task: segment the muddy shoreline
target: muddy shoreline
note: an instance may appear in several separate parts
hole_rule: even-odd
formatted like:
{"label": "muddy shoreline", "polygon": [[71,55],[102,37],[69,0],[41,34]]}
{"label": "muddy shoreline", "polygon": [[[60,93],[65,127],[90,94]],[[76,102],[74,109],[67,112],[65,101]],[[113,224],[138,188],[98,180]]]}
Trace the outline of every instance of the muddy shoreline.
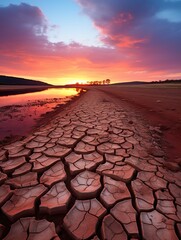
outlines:
{"label": "muddy shoreline", "polygon": [[[33,119],[34,123],[32,126],[28,126],[29,130],[24,131],[22,130],[22,134],[18,135],[10,134],[0,139],[0,147],[1,147],[7,144],[13,143],[13,142],[25,139],[27,136],[31,134],[36,130],[44,125],[48,124],[51,119],[55,116],[62,111],[73,102],[74,102],[85,92],[81,91],[80,93],[74,96],[62,98],[46,99],[42,101],[38,100],[27,104],[28,105],[36,107],[38,111],[38,106],[45,106],[44,109],[50,103],[54,104],[56,106],[51,109],[47,107],[47,111],[46,111],[38,117]],[[18,121],[21,122],[26,116],[27,115],[22,116],[24,115],[18,110],[22,108],[24,108],[25,110],[26,105],[12,105],[8,106],[0,107],[0,113],[5,116],[5,114],[12,119],[13,119],[13,114],[19,113],[17,114],[19,114],[18,119],[19,117]],[[1,122],[5,121],[6,119],[1,118]],[[23,129],[24,126],[22,124],[22,129]],[[8,109],[10,113],[7,113]]]}
{"label": "muddy shoreline", "polygon": [[[181,154],[180,142],[181,130],[181,109],[180,105],[181,99],[181,84],[177,86],[173,85],[173,86],[166,85],[160,86],[150,86],[146,85],[138,86],[124,86],[122,87],[118,86],[96,87],[87,87],[86,90],[96,88],[109,94],[110,96],[118,98],[121,102],[123,101],[127,104],[129,104],[132,109],[139,112],[142,117],[150,126],[151,131],[155,132],[155,133],[160,135],[159,140],[163,148],[166,153],[166,157],[169,161],[173,161],[180,162]],[[76,101],[82,94],[82,93],[77,97],[73,97],[72,100],[65,104],[61,104],[57,106],[54,110],[46,113],[38,120],[30,133],[45,124],[46,124],[55,116],[60,112],[65,110],[67,106]],[[1,145],[3,145],[18,139],[13,135],[10,142],[9,138],[8,141],[4,141]]]}
{"label": "muddy shoreline", "polygon": [[[173,170],[173,163],[165,161],[163,149],[156,140],[155,129],[151,129],[147,121],[143,120],[143,113],[125,101],[99,90],[92,89],[60,111],[54,117],[50,117],[49,122],[38,129],[22,141],[15,142],[0,149],[1,187],[5,199],[2,198],[2,205],[0,215],[0,222],[2,239],[14,239],[15,232],[20,240],[25,236],[32,236],[38,239],[51,232],[49,239],[73,240],[78,239],[108,239],[110,231],[114,233],[118,229],[122,230],[118,234],[118,239],[158,239],[158,230],[161,235],[175,240],[180,239],[180,193],[181,181],[180,174],[181,166],[175,164]],[[147,224],[144,219],[149,219]],[[30,225],[33,230],[30,231]],[[39,230],[41,225],[41,233]]]}

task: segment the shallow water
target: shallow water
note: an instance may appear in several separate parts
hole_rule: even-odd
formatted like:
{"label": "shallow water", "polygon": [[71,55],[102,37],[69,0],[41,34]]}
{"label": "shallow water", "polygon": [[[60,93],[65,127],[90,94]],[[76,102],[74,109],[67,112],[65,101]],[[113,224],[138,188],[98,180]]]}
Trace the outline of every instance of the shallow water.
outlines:
{"label": "shallow water", "polygon": [[0,107],[3,106],[19,104],[24,104],[30,101],[45,100],[46,98],[50,99],[57,98],[63,98],[72,96],[76,95],[79,91],[79,89],[73,88],[51,88],[45,90],[36,92],[21,94],[14,95],[2,97],[0,97]]}
{"label": "shallow water", "polygon": [[0,142],[7,142],[15,137],[19,137],[26,136],[36,124],[39,119],[43,117],[43,115],[54,110],[58,107],[61,107],[61,105],[66,103],[72,99],[72,97],[78,95],[79,91],[74,88],[52,88],[46,90],[37,92],[22,94],[13,95],[4,97],[0,97]]}

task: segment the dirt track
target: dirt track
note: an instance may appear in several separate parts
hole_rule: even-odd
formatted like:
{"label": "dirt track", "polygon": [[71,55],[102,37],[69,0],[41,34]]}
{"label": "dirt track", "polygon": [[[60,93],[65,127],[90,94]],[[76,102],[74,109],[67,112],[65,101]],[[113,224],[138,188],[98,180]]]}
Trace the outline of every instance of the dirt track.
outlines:
{"label": "dirt track", "polygon": [[56,240],[99,239],[116,239],[177,240],[181,238],[181,184],[180,167],[176,164],[171,166],[175,172],[169,170],[164,158],[164,153],[155,139],[159,137],[159,132],[152,131],[147,123],[143,121],[139,112],[135,112],[127,103],[98,90],[90,90],[53,118],[48,124],[43,126],[26,139],[3,147],[0,151],[0,237],[7,240],[32,239]]}

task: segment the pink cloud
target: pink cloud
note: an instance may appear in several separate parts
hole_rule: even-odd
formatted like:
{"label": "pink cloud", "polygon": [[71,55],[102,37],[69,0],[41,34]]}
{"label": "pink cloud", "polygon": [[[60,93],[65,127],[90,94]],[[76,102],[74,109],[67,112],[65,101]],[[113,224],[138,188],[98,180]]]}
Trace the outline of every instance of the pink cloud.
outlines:
{"label": "pink cloud", "polygon": [[[159,13],[166,9],[181,11],[181,1],[151,0],[138,0],[134,1],[130,0],[123,1],[117,0],[92,0],[88,1],[84,0],[77,0],[82,7],[84,12],[92,19],[95,25],[103,35],[102,41],[106,44],[120,49],[118,50],[128,56],[132,55],[132,63],[138,67],[144,67],[148,70],[168,70],[169,66],[171,71],[180,71],[181,59],[181,49],[180,45],[181,39],[181,22],[169,21],[173,16],[169,16],[165,19],[158,18]],[[136,58],[136,62],[134,62]]]}
{"label": "pink cloud", "polygon": [[80,69],[84,72],[83,68],[88,69],[93,65],[98,67],[104,66],[108,64],[112,65],[113,63],[122,62],[125,58],[120,54],[118,55],[116,50],[105,48],[84,46],[78,43],[74,42],[68,45],[62,42],[54,43],[49,42],[45,32],[49,27],[45,17],[39,8],[24,4],[18,5],[11,5],[4,8],[0,8],[0,25],[2,38],[0,38],[1,70],[9,68],[12,72],[14,70],[19,74],[24,73],[29,70],[33,72],[36,75],[46,75],[48,70],[52,75],[56,76],[72,72],[75,73],[75,69]]}

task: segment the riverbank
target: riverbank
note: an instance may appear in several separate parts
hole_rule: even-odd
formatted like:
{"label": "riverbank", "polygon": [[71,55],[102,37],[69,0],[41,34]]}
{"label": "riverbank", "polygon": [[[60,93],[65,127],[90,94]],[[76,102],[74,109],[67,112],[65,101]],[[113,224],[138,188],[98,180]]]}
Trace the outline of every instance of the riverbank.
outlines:
{"label": "riverbank", "polygon": [[[112,85],[108,86],[90,87],[86,87],[87,90],[94,89],[98,89],[107,93],[111,96],[115,97],[123,101],[128,105],[134,109],[132,110],[138,111],[144,120],[149,123],[150,129],[154,132],[159,133],[159,141],[161,141],[162,147],[166,153],[166,159],[174,161],[180,161],[181,155],[180,141],[181,131],[181,109],[180,105],[181,99],[181,84],[155,84],[147,85],[142,84],[140,85],[118,85],[116,86]],[[60,109],[64,109],[64,102],[62,106],[61,101],[56,103],[57,99],[55,98],[52,103],[59,105],[50,112],[46,113],[46,109],[42,118],[40,118],[33,129],[34,131],[38,125],[38,127],[47,122],[50,118],[54,116],[58,113]],[[31,91],[31,87],[25,86],[18,86],[14,87],[4,86],[4,89],[8,90],[12,87],[13,91],[19,90],[26,90]],[[45,108],[49,105],[44,100],[43,103],[37,102],[37,106],[44,104]],[[5,116],[4,111],[1,110],[2,115],[0,119],[4,121],[6,119]],[[16,137],[12,135],[3,142],[8,142],[11,137],[14,140]],[[34,86],[34,90],[36,91],[40,90],[40,87]],[[16,106],[12,107],[13,111],[16,112],[17,111]],[[11,113],[11,112],[7,114],[11,117]],[[1,134],[3,131],[1,129]]]}
{"label": "riverbank", "polygon": [[[5,97],[0,97],[0,145],[6,144],[25,137],[34,130],[42,124],[49,121],[51,117],[52,117],[64,108],[64,106],[75,100],[79,96],[82,94],[74,89],[63,89],[65,88],[54,89],[52,88],[43,92],[39,91],[37,93],[33,92],[24,94],[18,94]],[[35,89],[38,90],[38,88]]]}
{"label": "riverbank", "polygon": [[17,240],[31,235],[38,239],[48,235],[49,239],[75,240],[80,239],[99,239],[104,240],[115,236],[119,239],[157,239],[164,235],[169,239],[177,240],[181,238],[180,225],[181,218],[180,201],[180,189],[181,185],[180,166],[171,162],[165,161],[165,154],[158,140],[159,134],[152,131],[149,124],[142,117],[142,112],[136,110],[125,101],[100,90],[92,89],[83,95],[53,117],[45,124],[41,126],[21,141],[17,141],[0,149],[0,185],[2,196],[0,200],[0,239],[14,239],[15,231]]}

